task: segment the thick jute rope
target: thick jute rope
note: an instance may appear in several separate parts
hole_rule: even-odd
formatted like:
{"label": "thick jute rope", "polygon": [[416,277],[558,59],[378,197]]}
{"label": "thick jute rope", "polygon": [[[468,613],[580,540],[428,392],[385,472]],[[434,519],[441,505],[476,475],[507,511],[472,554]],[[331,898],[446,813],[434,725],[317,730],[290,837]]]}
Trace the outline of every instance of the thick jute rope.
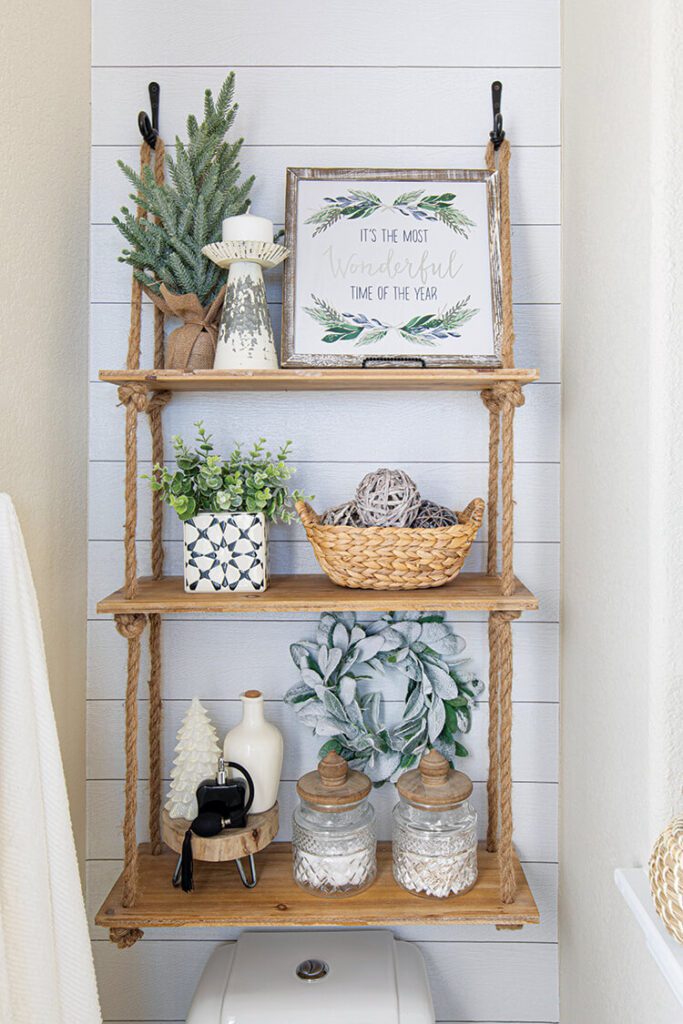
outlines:
{"label": "thick jute rope", "polygon": [[[490,141],[486,150],[486,166],[491,173],[498,171],[500,179],[501,215],[501,244],[503,331],[501,347],[501,360],[503,367],[512,367],[514,363],[514,333],[512,291],[512,271],[510,227],[509,176],[510,146],[506,139],[497,152]],[[501,404],[495,391],[488,390],[481,393],[489,412],[489,460],[488,505],[487,570],[488,575],[497,575],[498,568],[497,551],[498,500],[499,492],[499,456],[501,432]],[[510,566],[503,567],[503,575],[506,583],[510,584]]]}
{"label": "thick jute rope", "polygon": [[134,945],[144,934],[142,930],[138,928],[110,928],[109,933],[110,941],[116,945],[120,949],[127,949]]}
{"label": "thick jute rope", "polygon": [[487,782],[488,821],[487,830],[487,850],[493,852],[497,851],[500,807],[499,798],[500,772],[500,707],[499,703],[500,677],[500,647],[498,637],[498,620],[491,613],[488,624],[489,650],[489,725],[488,729],[489,771]]}
{"label": "thick jute rope", "polygon": [[512,710],[513,654],[512,644],[511,622],[519,618],[521,612],[515,611],[508,612],[496,611],[490,616],[497,622],[495,627],[500,671],[499,697],[500,717],[499,756],[500,802],[500,829],[498,843],[498,856],[500,876],[500,892],[502,903],[514,903],[516,887],[513,859],[512,773],[511,768]]}
{"label": "thick jute rope", "polygon": [[[149,707],[148,738],[149,742],[149,829],[152,854],[157,855],[162,852],[161,831],[161,794],[162,780],[161,747],[162,710],[161,689],[161,615],[155,614],[149,616],[150,624],[149,642],[150,652]],[[153,465],[163,463],[162,410],[171,397],[170,392],[157,392],[149,397],[147,410],[150,424]],[[162,577],[164,556],[162,536],[163,526],[163,501],[160,493],[154,491],[152,498],[151,565],[153,578],[158,579]],[[164,312],[155,304],[154,311],[154,368],[162,368],[164,364]],[[162,139],[156,136],[154,173],[156,184],[164,184],[165,147]]]}
{"label": "thick jute rope", "polygon": [[161,753],[162,702],[161,697],[161,616],[153,613],[149,616],[150,628],[149,638],[150,658],[148,738],[149,742],[149,829],[151,850],[154,855],[158,855],[162,852],[161,829],[162,764]]}
{"label": "thick jute rope", "polygon": [[141,646],[141,635],[146,625],[146,616],[139,614],[115,616],[116,629],[128,642],[127,679],[125,702],[125,751],[126,767],[125,790],[125,806],[123,827],[124,849],[124,865],[122,879],[122,905],[127,908],[135,904],[137,893],[137,845],[136,832],[138,765],[137,747],[138,735],[138,713],[137,704]]}
{"label": "thick jute rope", "polygon": [[489,455],[487,541],[487,574],[491,576],[497,575],[498,569],[497,549],[498,503],[500,477],[499,468],[500,432],[500,405],[494,391],[488,389],[481,392],[481,397],[489,412]]}
{"label": "thick jute rope", "polygon": [[[496,574],[498,503],[498,481],[499,477],[498,448],[502,448],[502,516],[501,539],[502,556],[501,585],[502,593],[507,596],[513,593],[514,585],[513,553],[514,531],[514,496],[513,492],[514,472],[514,410],[524,404],[525,399],[521,386],[515,382],[507,381],[496,384],[493,388],[482,391],[482,399],[490,413],[488,544],[489,548],[487,570],[492,576]],[[499,426],[502,416],[502,432]]]}
{"label": "thick jute rope", "polygon": [[[124,864],[122,884],[122,906],[134,906],[138,893],[138,855],[136,830],[138,767],[137,753],[138,719],[137,702],[140,664],[141,634],[147,622],[144,615],[116,616],[117,629],[128,641],[126,700],[126,763],[124,831]],[[144,384],[130,383],[119,388],[119,399],[126,409],[125,454],[126,458],[125,509],[125,592],[128,599],[135,597],[137,590],[137,566],[136,549],[138,468],[137,453],[137,422],[139,413],[148,412],[152,441],[152,458],[155,463],[163,461],[162,409],[171,396],[168,392],[149,393]],[[153,614],[150,618],[149,742],[150,754],[150,836],[153,853],[161,853],[160,816],[161,784],[161,617]],[[131,295],[131,313],[127,360],[127,369],[138,369],[140,364],[141,342],[142,286],[133,276]],[[163,573],[163,506],[159,500],[153,500],[152,521],[152,573],[158,579]],[[154,366],[163,367],[164,345],[164,320],[162,311],[154,310]],[[121,949],[132,945],[143,933],[138,929],[113,929],[109,936]],[[159,138],[155,148],[154,176],[158,183],[163,182],[164,144]],[[140,157],[141,170],[151,162],[151,148],[143,142]],[[138,220],[146,214],[137,207]]]}

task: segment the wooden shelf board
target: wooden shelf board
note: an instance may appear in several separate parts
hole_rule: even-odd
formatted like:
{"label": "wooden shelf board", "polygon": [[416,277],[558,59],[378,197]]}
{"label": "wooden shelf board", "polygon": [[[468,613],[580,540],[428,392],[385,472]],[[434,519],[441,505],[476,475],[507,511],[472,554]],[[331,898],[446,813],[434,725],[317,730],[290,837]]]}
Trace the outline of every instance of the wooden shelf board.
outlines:
{"label": "wooden shelf board", "polygon": [[162,614],[256,612],[329,611],[348,611],[430,610],[437,607],[441,610],[525,611],[538,609],[538,600],[517,578],[512,596],[502,596],[499,578],[480,573],[462,573],[451,582],[438,588],[404,591],[350,589],[335,585],[323,574],[276,575],[271,578],[269,587],[262,593],[215,593],[209,594],[185,593],[182,577],[142,578],[138,581],[138,590],[136,598],[126,599],[123,589],[118,590],[99,602],[96,610],[102,614],[153,613]]}
{"label": "wooden shelf board", "polygon": [[248,890],[241,885],[234,863],[195,862],[194,875],[195,889],[190,895],[173,888],[170,880],[178,856],[168,850],[154,857],[146,843],[139,848],[139,900],[135,907],[127,909],[121,906],[122,884],[119,878],[97,914],[96,924],[111,928],[197,927],[348,926],[491,924],[514,926],[539,923],[540,916],[522,869],[515,856],[517,895],[513,905],[500,902],[497,857],[479,846],[479,878],[474,888],[461,896],[444,899],[423,898],[407,892],[393,881],[391,865],[391,844],[381,843],[378,850],[378,878],[371,888],[355,896],[342,899],[321,898],[300,889],[292,879],[290,844],[275,843],[255,857],[259,879],[256,889]]}
{"label": "wooden shelf board", "polygon": [[175,370],[101,370],[99,380],[117,385],[128,383],[144,383],[151,390],[190,391],[252,391],[391,390],[479,390],[491,387],[497,383],[510,381],[523,385],[537,381],[539,374],[537,369],[445,368],[412,369],[404,368],[372,369],[347,368],[343,369],[285,369],[273,371],[239,371],[229,372],[218,370],[179,371]]}

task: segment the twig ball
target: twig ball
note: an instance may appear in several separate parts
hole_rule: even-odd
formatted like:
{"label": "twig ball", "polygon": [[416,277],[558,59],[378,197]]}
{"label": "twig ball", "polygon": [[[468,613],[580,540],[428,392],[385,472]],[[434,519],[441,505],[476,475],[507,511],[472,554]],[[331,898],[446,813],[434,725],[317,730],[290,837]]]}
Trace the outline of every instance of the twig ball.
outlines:
{"label": "twig ball", "polygon": [[412,523],[412,528],[434,528],[450,526],[458,524],[458,517],[453,511],[446,507],[429,500],[422,500],[416,516]]}
{"label": "twig ball", "polygon": [[360,527],[363,525],[361,521],[355,501],[354,500],[338,505],[327,510],[321,515],[321,524],[335,526],[349,526]]}
{"label": "twig ball", "polygon": [[367,474],[358,485],[355,499],[360,519],[364,526],[405,527],[411,525],[418,511],[421,500],[417,486],[407,473],[401,470],[381,468],[376,471]]}

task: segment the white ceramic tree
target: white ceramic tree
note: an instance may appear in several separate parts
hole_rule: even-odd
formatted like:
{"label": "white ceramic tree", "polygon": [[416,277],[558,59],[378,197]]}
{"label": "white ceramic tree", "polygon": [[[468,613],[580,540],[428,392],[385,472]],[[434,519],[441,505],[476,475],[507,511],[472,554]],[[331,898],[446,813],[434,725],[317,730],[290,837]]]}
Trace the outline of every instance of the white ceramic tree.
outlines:
{"label": "white ceramic tree", "polygon": [[216,730],[200,700],[194,697],[177,734],[176,756],[171,775],[171,783],[165,807],[170,817],[192,820],[197,816],[198,810],[196,796],[197,785],[205,779],[215,776],[218,758],[221,753]]}

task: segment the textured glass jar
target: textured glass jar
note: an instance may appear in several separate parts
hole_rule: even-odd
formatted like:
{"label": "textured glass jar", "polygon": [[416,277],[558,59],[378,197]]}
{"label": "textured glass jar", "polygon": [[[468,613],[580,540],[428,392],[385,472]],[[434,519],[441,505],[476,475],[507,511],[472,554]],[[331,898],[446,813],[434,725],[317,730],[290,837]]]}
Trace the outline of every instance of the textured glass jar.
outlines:
{"label": "textured glass jar", "polygon": [[392,850],[394,879],[404,888],[421,895],[442,898],[463,893],[472,888],[477,879],[477,815],[467,799],[472,792],[472,784],[465,774],[452,770],[446,760],[434,750],[422,759],[418,769],[402,775],[397,784],[400,799],[393,812]]}
{"label": "textured glass jar", "polygon": [[293,870],[295,882],[306,890],[325,897],[340,897],[352,895],[370,886],[376,877],[376,830],[374,810],[366,798],[372,785],[362,773],[349,771],[346,761],[332,752],[320,763],[318,771],[309,773],[298,782],[297,789],[301,801],[293,816]]}

